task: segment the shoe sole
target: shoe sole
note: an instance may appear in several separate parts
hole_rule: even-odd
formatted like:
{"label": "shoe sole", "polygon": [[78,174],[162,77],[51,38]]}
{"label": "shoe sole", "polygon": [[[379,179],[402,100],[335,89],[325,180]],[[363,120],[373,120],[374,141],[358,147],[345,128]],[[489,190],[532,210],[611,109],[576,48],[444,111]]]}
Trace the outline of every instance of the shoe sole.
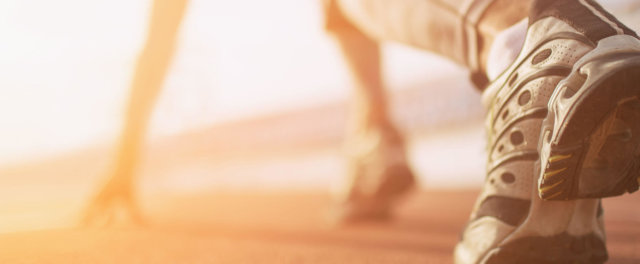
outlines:
{"label": "shoe sole", "polygon": [[488,253],[482,264],[489,264],[517,263],[524,264],[544,264],[567,263],[600,264],[605,263],[608,258],[606,247],[604,242],[596,236],[592,234],[580,236],[573,236],[566,233],[562,233],[554,236],[546,237],[525,237],[512,242],[507,245],[497,248]]}
{"label": "shoe sole", "polygon": [[630,36],[620,35],[601,40],[596,48],[588,53],[576,63],[570,75],[559,83],[549,102],[548,113],[543,123],[539,145],[541,166],[538,182],[538,191],[541,198],[547,200],[567,200],[587,198],[599,198],[619,195],[637,190],[640,171],[640,106],[640,41]]}

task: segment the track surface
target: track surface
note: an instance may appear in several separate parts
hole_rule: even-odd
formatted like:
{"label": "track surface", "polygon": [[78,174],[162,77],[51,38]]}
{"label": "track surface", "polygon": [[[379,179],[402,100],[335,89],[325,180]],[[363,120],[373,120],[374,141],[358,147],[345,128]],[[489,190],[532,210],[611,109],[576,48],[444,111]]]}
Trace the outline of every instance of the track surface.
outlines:
{"label": "track surface", "polygon": [[[13,233],[0,235],[0,263],[451,263],[453,249],[478,191],[436,191],[430,190],[410,196],[399,209],[397,218],[391,223],[373,223],[344,227],[336,227],[329,224],[326,213],[331,206],[329,196],[321,193],[222,193],[159,198],[145,210],[150,222],[144,227],[121,226],[112,228],[66,229]],[[640,195],[629,195],[604,201],[611,263],[640,263]]]}

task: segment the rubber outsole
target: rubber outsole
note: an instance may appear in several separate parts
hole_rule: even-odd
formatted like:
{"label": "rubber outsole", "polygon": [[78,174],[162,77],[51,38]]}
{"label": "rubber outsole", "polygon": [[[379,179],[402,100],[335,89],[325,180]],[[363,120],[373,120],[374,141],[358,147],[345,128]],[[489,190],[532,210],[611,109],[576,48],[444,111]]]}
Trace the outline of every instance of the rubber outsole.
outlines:
{"label": "rubber outsole", "polygon": [[598,264],[605,263],[608,258],[605,243],[593,234],[581,236],[573,236],[566,233],[562,233],[554,236],[546,237],[525,237],[512,242],[506,245],[497,248],[490,252],[483,263],[489,264],[519,263],[524,264],[552,264],[565,263],[588,264]]}

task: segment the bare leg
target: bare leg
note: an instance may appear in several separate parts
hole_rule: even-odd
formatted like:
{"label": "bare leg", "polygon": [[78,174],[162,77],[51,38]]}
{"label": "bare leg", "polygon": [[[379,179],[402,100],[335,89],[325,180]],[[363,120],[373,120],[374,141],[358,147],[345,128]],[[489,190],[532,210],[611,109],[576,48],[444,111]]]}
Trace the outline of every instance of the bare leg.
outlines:
{"label": "bare leg", "polygon": [[[388,216],[391,209],[391,205],[396,198],[414,184],[414,177],[407,163],[403,140],[390,119],[380,68],[380,51],[377,40],[394,40],[439,53],[468,66],[471,61],[481,61],[475,70],[484,71],[489,48],[496,35],[525,16],[529,2],[521,1],[516,4],[512,1],[502,0],[491,1],[481,15],[476,15],[477,25],[472,26],[477,42],[472,48],[477,48],[479,57],[472,60],[465,58],[461,43],[463,36],[456,35],[456,28],[462,28],[461,11],[438,1],[422,0],[387,1],[368,0],[339,0],[330,2],[327,9],[328,17],[328,29],[334,33],[353,78],[355,91],[351,122],[346,144],[349,160],[349,182],[342,191],[339,200],[344,203],[340,208],[339,220],[348,222]],[[503,14],[499,10],[512,12],[507,15]]]}
{"label": "bare leg", "polygon": [[348,167],[347,183],[339,194],[339,203],[336,216],[338,221],[347,222],[376,219],[387,217],[391,208],[391,203],[401,194],[409,189],[414,183],[414,177],[407,164],[404,143],[402,137],[393,124],[388,113],[388,103],[381,72],[380,49],[378,43],[351,25],[333,5],[328,8],[328,29],[334,34],[352,77],[354,92],[352,99],[352,107],[345,148],[347,153]]}
{"label": "bare leg", "polygon": [[121,208],[135,221],[139,224],[142,220],[135,197],[135,179],[141,146],[145,136],[149,119],[169,64],[174,52],[174,45],[179,26],[184,14],[188,0],[154,0],[146,43],[136,65],[128,104],[123,129],[120,136],[113,165],[106,184],[99,191],[86,210],[83,222],[87,224],[103,221],[109,222]]}

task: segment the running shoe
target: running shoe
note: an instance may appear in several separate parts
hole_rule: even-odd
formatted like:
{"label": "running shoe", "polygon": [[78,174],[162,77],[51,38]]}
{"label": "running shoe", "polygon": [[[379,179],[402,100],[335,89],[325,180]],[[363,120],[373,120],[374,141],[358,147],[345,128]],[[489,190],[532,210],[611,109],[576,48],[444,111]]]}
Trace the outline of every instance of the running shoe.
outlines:
{"label": "running shoe", "polygon": [[[552,194],[547,192],[563,183],[544,189],[557,174],[549,176],[546,164],[549,160],[545,153],[550,148],[538,147],[548,134],[548,116],[556,116],[553,108],[560,89],[570,83],[572,79],[567,77],[581,67],[583,61],[595,61],[612,38],[618,43],[632,43],[636,41],[632,32],[621,25],[592,1],[576,0],[546,0],[533,2],[524,44],[515,62],[495,80],[490,85],[483,94],[483,102],[488,109],[486,123],[488,138],[488,153],[487,174],[484,187],[475,205],[469,221],[455,250],[455,263],[603,263],[608,259],[607,254],[600,199],[585,199],[565,201],[547,201],[540,198],[539,193]],[[619,112],[622,120],[633,120],[635,104],[630,100],[623,100]],[[628,130],[616,119],[610,125],[614,139],[625,138]],[[617,57],[624,65],[631,56],[621,51],[629,51],[632,46],[616,44],[623,55]],[[552,162],[566,162],[572,158],[558,158],[554,151]],[[542,188],[538,188],[539,177],[548,174]],[[621,32],[611,30],[611,22],[621,27]],[[613,54],[612,48],[605,54]]]}

